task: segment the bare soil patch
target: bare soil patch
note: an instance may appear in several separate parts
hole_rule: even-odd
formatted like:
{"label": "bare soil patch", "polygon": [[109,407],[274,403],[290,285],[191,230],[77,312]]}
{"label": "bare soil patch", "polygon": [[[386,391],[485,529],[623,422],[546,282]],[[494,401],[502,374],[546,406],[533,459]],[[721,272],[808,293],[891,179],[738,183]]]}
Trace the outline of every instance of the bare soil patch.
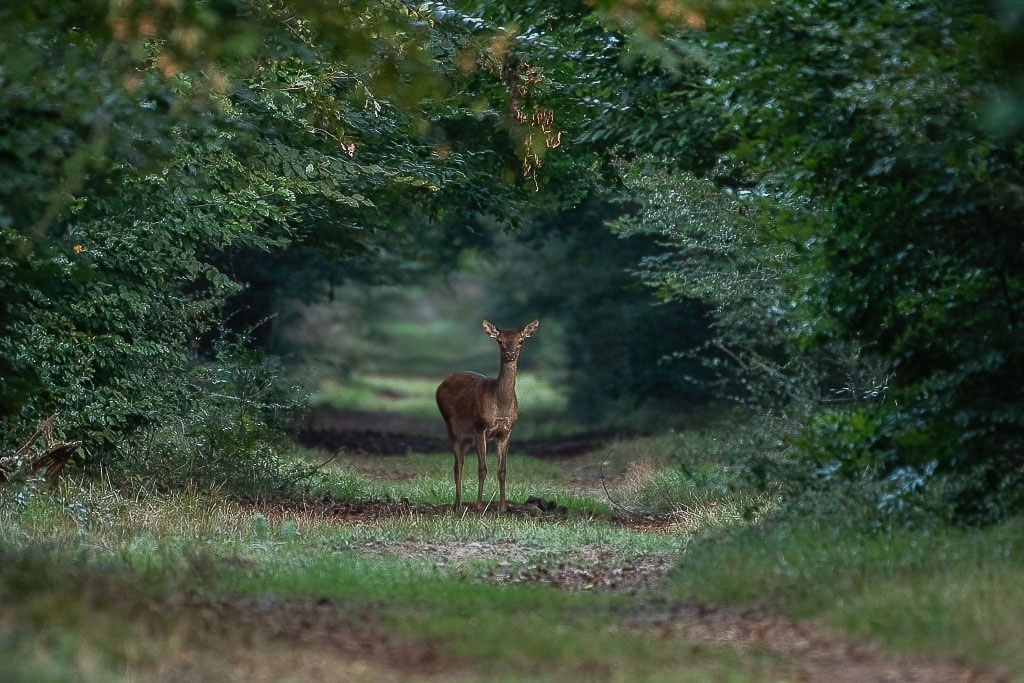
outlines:
{"label": "bare soil patch", "polygon": [[605,589],[612,590],[637,589],[657,583],[676,561],[673,557],[659,556],[642,557],[626,563],[609,548],[598,545],[584,545],[564,554],[563,560],[557,563],[532,563],[539,550],[510,539],[496,542],[476,541],[433,542],[429,541],[365,541],[360,550],[364,554],[403,557],[425,557],[433,559],[437,565],[461,568],[476,560],[489,560],[497,563],[497,568],[490,569],[476,578],[499,583],[548,585],[563,590]]}
{"label": "bare soil patch", "polygon": [[494,542],[480,541],[399,541],[395,542],[370,540],[363,543],[359,551],[365,554],[379,556],[391,556],[403,558],[430,558],[439,566],[463,567],[471,562],[484,559],[495,561],[500,565],[525,563],[537,551],[512,539]]}
{"label": "bare soil patch", "polygon": [[676,561],[671,557],[653,556],[638,558],[626,564],[616,560],[606,560],[581,565],[573,562],[561,562],[554,566],[538,565],[510,571],[490,570],[485,578],[502,583],[526,583],[552,586],[559,589],[572,591],[594,589],[637,591],[660,581]]}

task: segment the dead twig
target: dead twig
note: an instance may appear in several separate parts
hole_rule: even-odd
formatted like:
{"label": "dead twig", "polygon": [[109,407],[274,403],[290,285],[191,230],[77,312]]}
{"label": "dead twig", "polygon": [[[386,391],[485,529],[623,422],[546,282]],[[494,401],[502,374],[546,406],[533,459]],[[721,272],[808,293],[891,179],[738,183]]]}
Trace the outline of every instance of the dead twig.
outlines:
{"label": "dead twig", "polygon": [[320,470],[328,464],[334,460],[342,453],[342,449],[338,449],[326,460],[313,468],[309,474],[311,474]]}
{"label": "dead twig", "polygon": [[[304,479],[309,478],[321,470],[327,465],[338,457],[343,451],[343,449],[338,449],[328,458],[323,462],[301,473],[289,480],[287,486],[293,486]],[[285,488],[285,485],[281,485],[280,489]]]}
{"label": "dead twig", "polygon": [[23,457],[27,454],[38,439],[43,436],[45,445],[49,448],[52,441],[54,427],[60,411],[54,413],[44,421],[23,446],[17,452],[17,456]]}

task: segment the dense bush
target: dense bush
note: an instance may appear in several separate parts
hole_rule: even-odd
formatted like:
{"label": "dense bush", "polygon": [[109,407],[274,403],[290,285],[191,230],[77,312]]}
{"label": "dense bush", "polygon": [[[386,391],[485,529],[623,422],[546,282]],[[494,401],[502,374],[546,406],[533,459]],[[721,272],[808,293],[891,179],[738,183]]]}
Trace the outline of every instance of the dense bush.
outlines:
{"label": "dense bush", "polygon": [[[813,397],[807,452],[839,474],[889,476],[911,470],[946,493],[958,519],[987,520],[1024,507],[1024,404],[1021,399],[1024,251],[1020,250],[1024,151],[1016,136],[1019,66],[1020,12],[984,2],[873,0],[852,9],[842,2],[778,3],[745,7],[738,16],[697,12],[689,22],[640,7],[613,13],[619,29],[640,28],[644,35],[628,41],[592,30],[592,25],[560,28],[583,46],[566,82],[595,84],[567,99],[567,109],[592,113],[583,139],[594,144],[613,166],[638,165],[633,183],[656,209],[653,220],[623,227],[663,236],[668,250],[641,265],[643,276],[671,296],[687,296],[715,307],[717,330],[712,337],[736,380],[746,388]],[[669,180],[643,177],[665,169],[690,171]],[[613,85],[596,74],[619,73]],[[850,409],[835,409],[832,398],[841,398]],[[655,47],[648,37],[655,32],[663,37]]]}
{"label": "dense bush", "polygon": [[950,489],[957,517],[984,520],[1024,507],[1020,475],[1024,454],[1024,404],[1018,391],[1024,365],[1020,304],[1024,291],[1024,252],[1020,248],[1020,219],[1024,212],[1018,188],[1024,175],[1024,148],[984,121],[979,95],[996,92],[1001,67],[992,36],[999,26],[983,18],[986,3],[927,3],[880,0],[862,6],[855,23],[841,6],[829,3],[803,7],[777,7],[726,28],[733,47],[722,85],[740,89],[730,105],[732,159],[765,171],[825,206],[833,218],[823,229],[825,266],[819,280],[804,288],[830,320],[816,329],[817,343],[853,342],[890,375],[885,402],[824,420],[815,440],[817,452],[839,459],[847,472],[869,468],[887,476],[897,468],[914,467],[922,476],[951,474],[963,485]]}
{"label": "dense bush", "polygon": [[87,463],[88,468],[103,467],[106,476],[130,486],[148,490],[173,490],[185,487],[221,489],[232,495],[252,497],[289,490],[301,479],[303,468],[287,457],[290,450],[288,433],[300,406],[297,395],[282,386],[280,368],[277,361],[258,352],[246,351],[240,344],[220,341],[214,356],[206,362],[194,362],[180,369],[174,399],[160,402],[130,438],[118,440],[110,451],[99,451],[96,458]]}

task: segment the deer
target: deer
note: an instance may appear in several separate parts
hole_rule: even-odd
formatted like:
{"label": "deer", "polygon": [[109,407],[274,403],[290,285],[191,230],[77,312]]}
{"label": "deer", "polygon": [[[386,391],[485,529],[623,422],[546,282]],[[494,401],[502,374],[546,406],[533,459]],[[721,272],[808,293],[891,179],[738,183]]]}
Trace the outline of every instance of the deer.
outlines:
{"label": "deer", "polygon": [[505,491],[506,461],[512,431],[518,420],[519,411],[515,388],[519,355],[523,342],[537,331],[540,322],[535,319],[520,330],[500,330],[487,320],[482,321],[483,330],[498,342],[500,353],[500,368],[496,379],[472,372],[454,372],[437,387],[436,402],[446,425],[452,451],[455,457],[454,474],[456,489],[453,510],[460,511],[462,503],[462,474],[465,451],[470,444],[475,445],[478,459],[478,491],[476,507],[478,511],[483,509],[483,490],[486,473],[486,449],[488,440],[496,440],[498,456],[499,514],[505,513],[507,508]]}

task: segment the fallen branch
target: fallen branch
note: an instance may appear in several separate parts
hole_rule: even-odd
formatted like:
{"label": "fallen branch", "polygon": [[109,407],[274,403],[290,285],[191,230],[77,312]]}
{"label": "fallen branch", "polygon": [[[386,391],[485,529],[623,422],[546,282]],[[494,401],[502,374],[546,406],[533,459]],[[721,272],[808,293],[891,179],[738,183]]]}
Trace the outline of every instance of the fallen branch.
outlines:
{"label": "fallen branch", "polygon": [[[53,430],[60,413],[54,413],[42,423],[21,448],[12,455],[0,459],[0,483],[10,482],[19,470],[35,473],[42,471],[44,480],[51,485],[55,484],[61,472],[71,457],[74,451],[81,447],[83,442],[79,440],[53,444]],[[37,457],[29,459],[29,454],[41,437],[45,446],[45,451]]]}
{"label": "fallen branch", "polygon": [[343,449],[338,449],[329,457],[325,461],[306,470],[291,478],[286,485],[282,484],[279,488],[280,491],[288,487],[293,486],[304,479],[311,477],[343,453]]}
{"label": "fallen branch", "polygon": [[41,470],[45,470],[44,478],[48,484],[55,484],[62,470],[71,457],[74,451],[81,447],[83,442],[79,440],[59,444],[52,447],[42,455],[31,462],[30,469],[34,474]]}

